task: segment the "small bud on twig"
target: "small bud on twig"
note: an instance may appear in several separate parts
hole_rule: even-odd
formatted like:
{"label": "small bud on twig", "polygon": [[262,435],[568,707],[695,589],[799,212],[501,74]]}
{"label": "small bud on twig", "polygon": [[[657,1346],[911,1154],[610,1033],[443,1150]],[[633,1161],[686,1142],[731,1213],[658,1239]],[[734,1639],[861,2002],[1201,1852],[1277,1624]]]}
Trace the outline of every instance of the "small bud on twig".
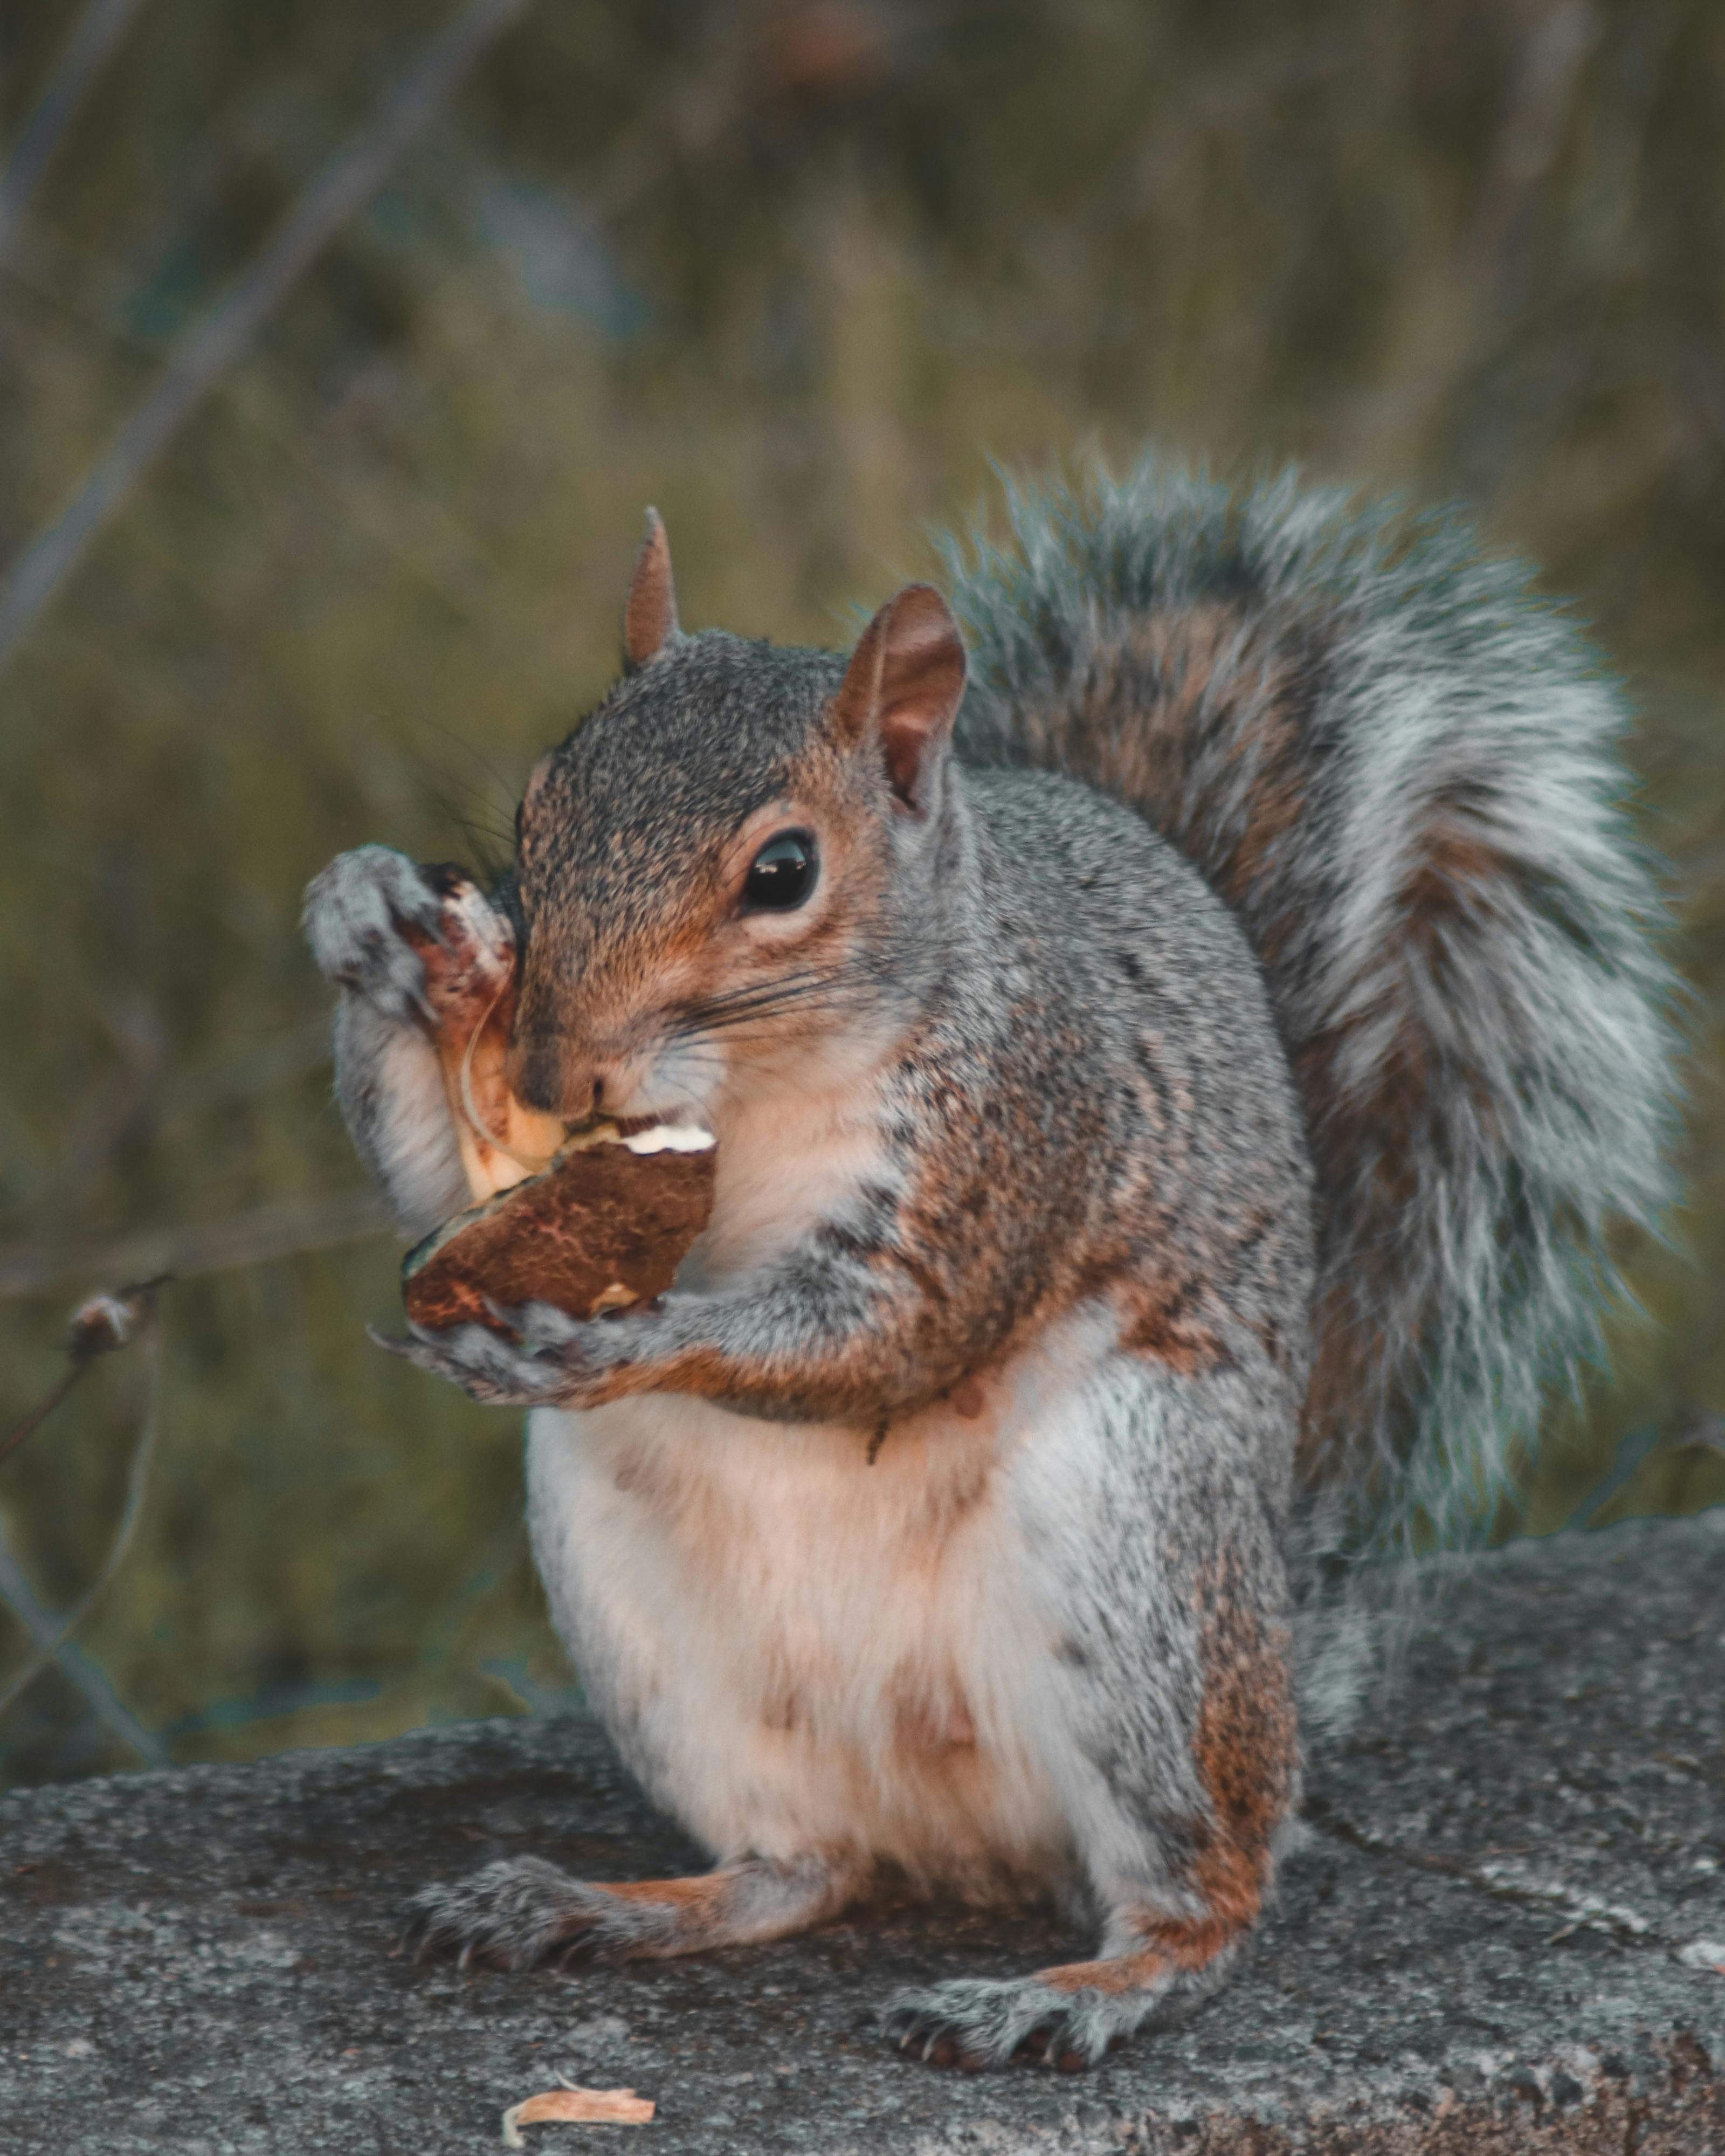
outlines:
{"label": "small bud on twig", "polygon": [[0,1445],[0,1464],[18,1450],[50,1413],[64,1399],[95,1359],[131,1344],[146,1328],[153,1316],[157,1293],[171,1276],[164,1275],[92,1296],[79,1306],[72,1316],[66,1347],[70,1366],[63,1377]]}
{"label": "small bud on twig", "polygon": [[152,1313],[156,1293],[171,1276],[161,1275],[149,1281],[92,1296],[77,1307],[72,1316],[67,1351],[74,1363],[81,1365],[98,1356],[129,1345]]}

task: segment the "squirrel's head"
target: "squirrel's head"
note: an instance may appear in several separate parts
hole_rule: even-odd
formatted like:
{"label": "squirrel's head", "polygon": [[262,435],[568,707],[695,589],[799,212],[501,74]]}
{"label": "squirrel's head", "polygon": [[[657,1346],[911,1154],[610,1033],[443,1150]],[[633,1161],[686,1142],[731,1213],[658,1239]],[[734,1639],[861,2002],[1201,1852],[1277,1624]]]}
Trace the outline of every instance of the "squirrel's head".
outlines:
{"label": "squirrel's head", "polygon": [[916,983],[938,961],[942,893],[960,837],[949,737],[966,679],[963,645],[943,599],[929,585],[910,585],[880,610],[851,656],[772,646],[719,632],[680,631],[665,526],[651,512],[625,609],[625,673],[596,711],[534,769],[519,812],[516,877],[526,942],[509,1075],[521,1100],[572,1122],[599,1109],[627,1115],[706,1109],[742,1065],[759,1072],[790,1049],[806,1070],[812,1050],[839,1053],[887,1045],[913,1013]]}

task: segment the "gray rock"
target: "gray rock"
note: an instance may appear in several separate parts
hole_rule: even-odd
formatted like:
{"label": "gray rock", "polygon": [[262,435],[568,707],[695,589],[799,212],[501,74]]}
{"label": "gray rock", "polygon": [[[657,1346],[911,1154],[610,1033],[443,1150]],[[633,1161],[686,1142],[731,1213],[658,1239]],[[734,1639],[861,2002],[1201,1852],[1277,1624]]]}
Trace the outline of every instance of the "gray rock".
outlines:
{"label": "gray rock", "polygon": [[1141,2153],[1600,2151],[1600,2156],[1725,2156],[1725,1512],[1510,1548],[1482,1563],[1414,1645],[1399,1691],[1313,1773],[1307,1834],[1255,1956],[1216,2002],[1184,2027],[1145,2036],[1088,2077],[1029,2067],[973,2080],[913,2065],[878,2047],[871,2017],[896,1985],[963,1971],[1010,1971],[1083,1949],[1055,1920],[906,1910],[862,1915],[801,1943],[659,1966],[507,1976],[414,1964],[398,1951],[398,1910],[417,1883],[531,1848],[598,1880],[690,1866],[696,1854],[641,1804],[592,1727],[574,1719],[474,1724],[355,1751],[295,1754],[254,1767],[142,1774],[18,1793],[0,1801],[0,2148],[9,2156],[215,2156],[218,2152],[424,2156],[499,2147],[503,2109],[556,2080],[636,2087],[660,2107],[649,2128],[530,2126],[530,2145],[688,2153]]}

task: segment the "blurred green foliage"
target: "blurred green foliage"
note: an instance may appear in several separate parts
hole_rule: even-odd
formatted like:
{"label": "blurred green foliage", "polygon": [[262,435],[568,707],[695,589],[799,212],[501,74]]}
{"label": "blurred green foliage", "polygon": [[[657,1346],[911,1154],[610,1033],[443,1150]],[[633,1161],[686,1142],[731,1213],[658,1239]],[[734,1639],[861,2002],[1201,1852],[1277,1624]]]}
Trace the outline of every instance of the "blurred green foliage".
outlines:
{"label": "blurred green foliage", "polygon": [[[1632,1254],[1652,1324],[1625,1328],[1614,1380],[1553,1430],[1521,1522],[1543,1531],[1571,1515],[1633,1430],[1658,1440],[1606,1511],[1678,1509],[1725,1497],[1716,1409],[1724,1404],[1725,1109],[1717,1075],[1725,971],[1725,15],[1707,0],[1043,0],[925,7],[891,0],[557,0],[513,30],[134,492],[0,679],[0,1260],[47,1265],[54,1290],[0,1304],[0,1430],[52,1383],[71,1291],[104,1284],[104,1239],[351,1189],[357,1173],[328,1096],[321,992],[296,934],[300,889],[336,850],[379,838],[432,858],[501,859],[521,777],[610,676],[622,588],[647,501],[668,516],[685,621],[832,644],[901,578],[930,567],[926,528],[968,514],[1004,463],[1132,453],[1147,435],[1227,470],[1296,458],[1319,475],[1461,501],[1581,604],[1645,717],[1635,746],[1650,838],[1671,858],[1697,1024],[1686,1253]],[[393,1246],[379,1239],[182,1281],[167,1293],[163,1430],[138,1543],[80,1637],[123,1700],[176,1758],[232,1757],[531,1705],[568,1689],[525,1556],[515,1426],[374,1353],[361,1327],[396,1311]],[[69,129],[0,268],[0,561],[51,518],[194,320],[444,16],[429,0],[146,0]],[[137,1409],[135,1379],[115,1358],[0,1474],[0,1524],[46,1604],[68,1604],[98,1568],[120,1506]],[[0,1761],[27,1779],[126,1763],[131,1754],[51,1670],[0,1721]],[[0,24],[0,124],[13,140],[80,11],[71,0],[14,0]]]}

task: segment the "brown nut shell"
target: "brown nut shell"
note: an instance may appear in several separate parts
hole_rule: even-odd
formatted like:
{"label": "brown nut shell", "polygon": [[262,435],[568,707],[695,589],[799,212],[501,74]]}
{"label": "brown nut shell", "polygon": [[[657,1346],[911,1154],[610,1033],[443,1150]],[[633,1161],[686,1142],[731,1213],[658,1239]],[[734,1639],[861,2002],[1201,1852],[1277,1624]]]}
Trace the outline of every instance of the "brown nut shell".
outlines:
{"label": "brown nut shell", "polygon": [[403,1297],[409,1318],[434,1329],[474,1321],[502,1331],[488,1306],[545,1301],[581,1320],[652,1299],[668,1290],[684,1257],[707,1223],[713,1205],[714,1150],[633,1152],[620,1137],[581,1143],[560,1157],[552,1167],[454,1216],[409,1253],[403,1264]]}

